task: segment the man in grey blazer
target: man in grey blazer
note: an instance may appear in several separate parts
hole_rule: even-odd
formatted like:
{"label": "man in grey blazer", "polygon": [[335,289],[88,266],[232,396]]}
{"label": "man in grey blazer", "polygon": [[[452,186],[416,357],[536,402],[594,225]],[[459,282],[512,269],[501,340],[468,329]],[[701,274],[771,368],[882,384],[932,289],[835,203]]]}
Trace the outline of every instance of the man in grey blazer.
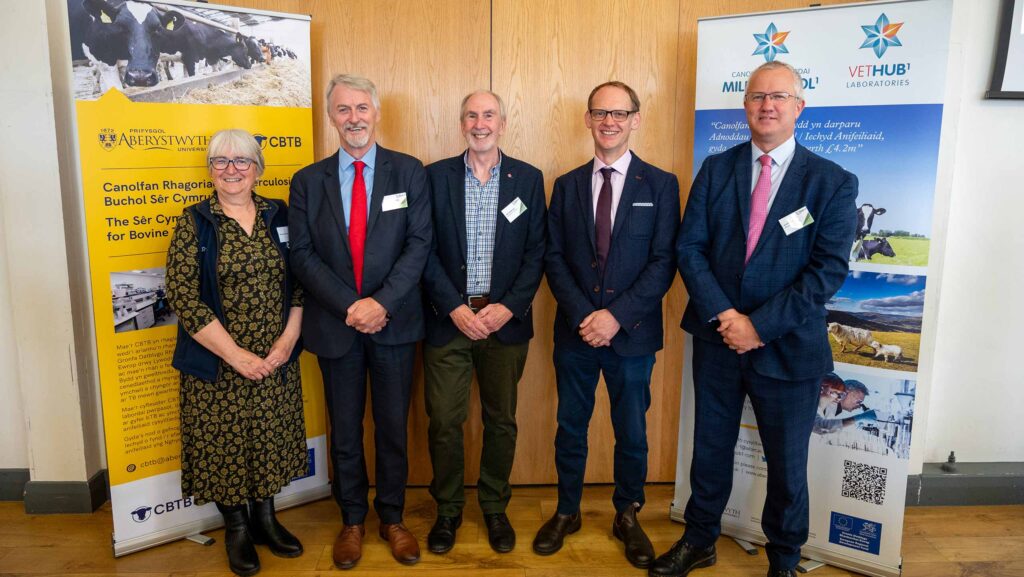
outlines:
{"label": "man in grey blazer", "polygon": [[355,566],[361,556],[364,520],[368,510],[368,478],[363,451],[363,418],[369,374],[376,450],[376,496],[373,504],[380,520],[379,536],[389,542],[394,558],[407,565],[419,561],[417,540],[402,523],[408,464],[406,450],[407,424],[416,342],[424,337],[424,325],[419,280],[430,249],[431,222],[425,169],[416,158],[381,147],[376,142],[375,128],[380,118],[379,98],[374,83],[364,78],[341,74],[332,79],[327,90],[327,113],[342,142],[338,153],[296,172],[291,184],[289,221],[292,267],[306,294],[302,334],[306,348],[318,356],[331,425],[331,452],[334,496],[340,506],[344,525],[334,545],[334,565],[345,570]]}
{"label": "man in grey blazer", "polygon": [[453,547],[465,502],[463,487],[464,469],[462,429],[467,417],[470,389],[474,370],[479,384],[483,430],[478,496],[491,547],[500,554],[513,550],[516,535],[505,513],[511,494],[509,479],[515,454],[517,430],[516,415],[517,389],[533,334],[532,303],[543,272],[546,209],[542,172],[502,152],[497,145],[505,128],[506,110],[498,94],[479,90],[463,98],[459,122],[468,147],[463,154],[428,165],[435,237],[423,278],[427,335],[423,351],[426,407],[429,418],[429,444],[434,477],[429,488],[438,506],[438,517],[427,538],[428,550],[444,554]]}

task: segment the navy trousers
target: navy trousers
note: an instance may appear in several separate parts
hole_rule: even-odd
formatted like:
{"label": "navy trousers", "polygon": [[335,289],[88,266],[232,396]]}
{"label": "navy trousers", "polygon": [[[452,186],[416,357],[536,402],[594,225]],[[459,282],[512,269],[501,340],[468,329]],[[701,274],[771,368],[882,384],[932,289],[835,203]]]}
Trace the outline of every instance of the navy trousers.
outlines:
{"label": "navy trousers", "polygon": [[694,450],[690,478],[692,493],[684,513],[686,525],[684,541],[696,547],[707,547],[716,542],[721,530],[721,519],[732,489],[735,445],[737,441],[745,396],[749,396],[755,413],[767,467],[767,494],[762,514],[762,528],[768,540],[766,551],[771,567],[779,569],[793,569],[800,561],[800,548],[808,538],[809,514],[807,475],[808,447],[818,400],[819,379],[782,381],[759,375],[751,367],[747,355],[738,355],[725,345],[694,338],[693,369],[695,388]]}
{"label": "navy trousers", "polygon": [[558,478],[558,513],[569,515],[580,510],[588,447],[588,430],[595,403],[595,394],[600,374],[603,373],[610,401],[612,423],[615,437],[614,468],[615,489],[612,500],[617,511],[623,511],[634,503],[644,504],[644,485],[646,480],[648,449],[646,431],[646,412],[651,404],[650,379],[655,360],[654,354],[627,357],[618,355],[609,347],[587,348],[562,346],[555,344],[554,353],[558,398],[557,420],[558,426],[555,441],[555,459]]}
{"label": "navy trousers", "polygon": [[368,496],[369,484],[363,447],[363,421],[366,402],[367,378],[369,373],[372,412],[374,424],[376,494],[373,505],[382,523],[397,523],[402,521],[408,469],[407,448],[407,423],[416,344],[391,346],[376,344],[368,335],[359,335],[348,352],[340,358],[319,358],[331,428],[331,455],[333,470],[332,492],[341,509],[343,522],[348,525],[363,523],[368,511]]}

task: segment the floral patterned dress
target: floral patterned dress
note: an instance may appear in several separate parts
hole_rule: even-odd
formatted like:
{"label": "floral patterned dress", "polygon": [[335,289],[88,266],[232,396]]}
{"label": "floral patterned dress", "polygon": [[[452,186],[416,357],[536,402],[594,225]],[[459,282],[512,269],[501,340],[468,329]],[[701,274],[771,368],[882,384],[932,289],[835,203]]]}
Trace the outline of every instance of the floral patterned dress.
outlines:
{"label": "floral patterned dress", "polygon": [[[191,375],[181,374],[180,403],[181,441],[182,445],[181,478],[183,496],[192,495],[199,505],[210,501],[232,506],[273,496],[294,478],[307,475],[307,452],[299,362],[289,363],[261,382],[246,379],[221,360],[218,381],[209,383]],[[214,193],[209,205],[218,222],[218,235],[221,240],[217,266],[218,280],[227,331],[239,346],[261,357],[266,355],[284,328],[281,307],[286,266],[261,214],[269,206],[266,200],[254,195],[257,215],[251,236],[233,219],[225,215]],[[196,227],[189,210],[180,217],[168,252],[167,283],[169,301],[184,328],[192,335],[217,318],[212,309],[200,301],[200,271],[198,265]],[[301,288],[295,288],[290,306],[302,306]]]}

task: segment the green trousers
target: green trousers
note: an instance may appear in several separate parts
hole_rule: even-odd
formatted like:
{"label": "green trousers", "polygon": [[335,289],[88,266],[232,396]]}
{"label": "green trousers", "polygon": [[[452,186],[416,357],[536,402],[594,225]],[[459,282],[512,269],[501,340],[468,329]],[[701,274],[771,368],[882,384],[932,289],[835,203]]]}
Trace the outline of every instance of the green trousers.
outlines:
{"label": "green trousers", "polygon": [[438,505],[438,516],[457,516],[465,506],[463,425],[467,419],[472,377],[475,369],[479,386],[483,427],[483,440],[478,487],[480,507],[484,514],[504,513],[511,495],[509,480],[514,458],[517,433],[516,412],[518,382],[523,374],[529,343],[504,345],[493,336],[481,341],[473,341],[460,334],[445,346],[433,347],[425,344],[423,348],[426,410],[429,418],[429,443],[433,472],[430,491]]}

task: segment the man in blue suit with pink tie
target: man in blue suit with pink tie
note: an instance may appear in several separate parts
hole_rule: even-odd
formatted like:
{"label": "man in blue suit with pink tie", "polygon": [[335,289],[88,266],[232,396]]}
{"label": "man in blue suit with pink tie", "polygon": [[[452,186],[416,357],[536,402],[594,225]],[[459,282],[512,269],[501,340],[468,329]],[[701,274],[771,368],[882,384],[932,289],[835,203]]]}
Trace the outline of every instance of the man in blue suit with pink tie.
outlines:
{"label": "man in blue suit with pink tie", "polygon": [[649,576],[682,577],[694,569],[716,563],[715,544],[732,487],[734,453],[744,401],[748,395],[755,413],[767,466],[767,494],[761,520],[768,541],[769,577],[793,577],[808,533],[807,458],[820,381],[833,367],[826,329],[826,302],[839,290],[848,272],[848,258],[857,222],[855,203],[858,187],[857,177],[795,142],[795,123],[804,107],[802,79],[790,65],[773,60],[752,72],[743,100],[752,140],[705,160],[692,186],[676,245],[678,265],[690,298],[681,326],[693,336],[693,371],[695,395],[694,451],[691,469],[691,496],[684,513],[686,529],[682,538],[650,567]]}

